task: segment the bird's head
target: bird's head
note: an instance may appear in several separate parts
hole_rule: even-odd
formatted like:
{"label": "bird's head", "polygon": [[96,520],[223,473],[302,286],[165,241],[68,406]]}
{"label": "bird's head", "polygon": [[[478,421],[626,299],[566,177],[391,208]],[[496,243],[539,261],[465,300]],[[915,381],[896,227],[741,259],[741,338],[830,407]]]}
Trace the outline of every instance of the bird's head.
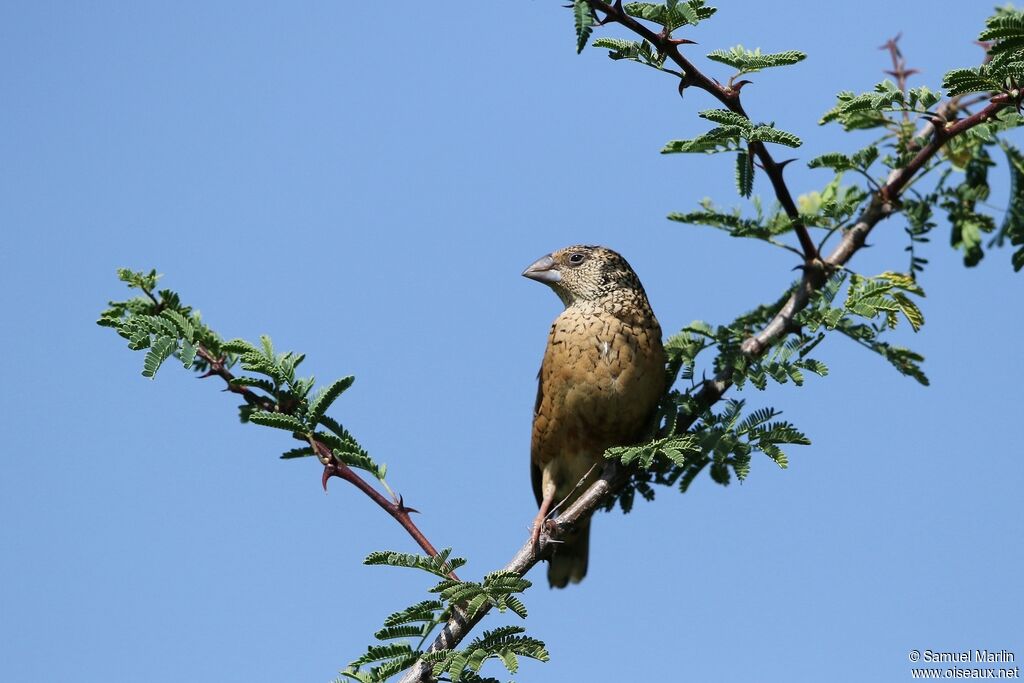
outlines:
{"label": "bird's head", "polygon": [[638,277],[624,258],[616,252],[605,247],[589,245],[576,245],[556,251],[537,260],[523,272],[523,276],[546,284],[554,290],[567,307],[579,302],[593,302],[627,293],[636,294],[646,298]]}

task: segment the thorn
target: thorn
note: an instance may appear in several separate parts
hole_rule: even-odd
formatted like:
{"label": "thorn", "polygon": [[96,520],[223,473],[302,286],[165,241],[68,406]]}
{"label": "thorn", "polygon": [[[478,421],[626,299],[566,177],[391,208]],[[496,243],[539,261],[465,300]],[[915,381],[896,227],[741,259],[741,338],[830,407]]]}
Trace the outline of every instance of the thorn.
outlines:
{"label": "thorn", "polygon": [[913,68],[915,69],[908,69],[900,71],[894,70],[884,70],[883,73],[884,73],[898,79],[903,78],[907,78],[910,76],[920,73],[919,69]]}
{"label": "thorn", "polygon": [[681,38],[672,38],[667,41],[670,45],[694,45],[698,44],[697,42],[689,39]]}
{"label": "thorn", "polygon": [[216,371],[212,367],[204,373],[198,376],[197,379],[202,379],[212,377],[217,375]]}
{"label": "thorn", "polygon": [[880,50],[886,50],[897,49],[897,45],[896,45],[901,38],[903,32],[900,32],[894,37],[887,40],[886,43],[878,48]]}
{"label": "thorn", "polygon": [[752,83],[752,81],[744,79],[731,85],[731,89],[738,94],[742,88],[746,85]]}
{"label": "thorn", "polygon": [[684,97],[684,89],[687,87],[685,79],[680,79],[678,87],[678,92],[681,98]]}
{"label": "thorn", "polygon": [[404,499],[402,495],[399,495],[399,499],[397,503],[398,511],[404,513],[419,513],[418,510],[404,505]]}
{"label": "thorn", "polygon": [[776,163],[777,168],[781,171],[789,164],[797,160],[796,158],[790,158]]}
{"label": "thorn", "polygon": [[336,472],[333,465],[326,465],[323,472],[322,479],[322,486],[325,493],[327,492],[327,486],[329,478],[336,475]]}

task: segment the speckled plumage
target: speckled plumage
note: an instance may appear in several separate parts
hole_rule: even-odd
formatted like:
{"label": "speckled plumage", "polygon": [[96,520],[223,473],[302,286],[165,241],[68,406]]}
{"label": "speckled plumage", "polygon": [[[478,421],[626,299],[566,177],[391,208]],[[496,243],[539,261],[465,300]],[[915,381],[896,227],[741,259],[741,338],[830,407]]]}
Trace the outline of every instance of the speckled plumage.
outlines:
{"label": "speckled plumage", "polygon": [[[665,389],[665,359],[660,328],[637,276],[622,256],[605,247],[579,245],[560,250],[534,263],[524,274],[551,286],[566,306],[551,326],[540,372],[531,443],[531,472],[534,491],[540,510],[538,524],[554,503],[566,508],[600,473],[606,448],[640,441]],[[557,588],[582,579],[587,570],[589,520],[557,547],[548,568],[549,583]]]}

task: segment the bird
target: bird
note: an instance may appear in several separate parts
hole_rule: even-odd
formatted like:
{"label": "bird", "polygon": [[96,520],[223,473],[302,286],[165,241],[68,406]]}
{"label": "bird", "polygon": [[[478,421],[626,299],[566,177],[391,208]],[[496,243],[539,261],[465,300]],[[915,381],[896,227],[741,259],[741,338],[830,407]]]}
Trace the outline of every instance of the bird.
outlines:
{"label": "bird", "polygon": [[[566,307],[551,324],[540,370],[531,434],[531,481],[539,509],[533,527],[534,548],[551,509],[568,507],[602,472],[603,454],[608,447],[636,444],[644,439],[667,387],[666,358],[662,343],[661,330],[639,278],[621,254],[603,246],[575,245],[550,253],[531,264],[521,275],[551,287]],[[550,586],[557,589],[582,580],[587,573],[590,525],[589,518],[559,542],[549,560],[547,576]]]}

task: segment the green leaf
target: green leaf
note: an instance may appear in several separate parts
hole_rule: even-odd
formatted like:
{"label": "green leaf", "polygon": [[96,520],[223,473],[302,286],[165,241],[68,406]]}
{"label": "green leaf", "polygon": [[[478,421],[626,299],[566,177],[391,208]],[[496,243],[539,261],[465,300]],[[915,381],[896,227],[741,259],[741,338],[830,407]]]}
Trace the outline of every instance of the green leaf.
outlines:
{"label": "green leaf", "polygon": [[738,209],[730,213],[726,213],[716,208],[710,201],[706,199],[702,204],[702,210],[686,213],[671,213],[666,217],[670,220],[685,223],[713,227],[727,232],[734,237],[752,237],[757,239],[768,240],[774,236],[791,230],[791,222],[779,222],[772,219],[765,221],[758,218],[744,218]]}
{"label": "green leaf", "polygon": [[760,450],[767,455],[778,465],[780,469],[788,469],[788,458],[782,450],[773,444],[769,443],[766,443],[759,446],[759,450]]}
{"label": "green leaf", "polygon": [[187,369],[191,368],[196,357],[197,350],[187,338],[183,343],[181,351],[179,352],[179,356],[184,368]]}
{"label": "green leaf", "polygon": [[609,50],[609,57],[614,60],[629,59],[636,60],[640,54],[641,48],[641,42],[616,38],[604,37],[593,40],[592,46],[596,48],[604,48]]}
{"label": "green leaf", "polygon": [[445,609],[444,603],[438,600],[426,600],[412,606],[390,615],[384,620],[384,626],[395,626],[423,622],[433,622],[439,619],[441,614]]}
{"label": "green leaf", "polygon": [[280,456],[281,459],[292,459],[317,455],[313,448],[306,446],[308,447],[299,447],[287,451]]}
{"label": "green leaf", "polygon": [[548,661],[549,655],[543,643],[535,638],[523,635],[524,631],[521,627],[505,626],[489,631],[485,631],[481,637],[475,639],[463,650],[440,650],[424,654],[424,660],[433,663],[433,677],[438,678],[446,672],[450,674],[452,681],[469,680],[478,680],[473,677],[487,659],[496,658],[503,662],[511,673],[518,671],[518,657],[526,657],[541,661]]}
{"label": "green leaf", "polygon": [[686,2],[680,3],[675,0],[670,0],[666,5],[670,13],[682,17],[688,24],[695,25],[701,20],[696,7]]}
{"label": "green leaf", "polygon": [[767,68],[790,65],[794,64],[806,58],[807,54],[797,51],[790,51],[762,54],[759,47],[752,51],[744,48],[741,44],[726,50],[716,50],[706,55],[708,59],[729,65],[736,69],[740,74],[753,73]]}
{"label": "green leaf", "polygon": [[244,376],[236,376],[231,380],[231,384],[240,387],[249,387],[258,388],[270,394],[276,393],[276,388],[274,384],[266,379]]}
{"label": "green leaf", "polygon": [[795,365],[814,373],[822,377],[827,376],[829,371],[827,366],[823,362],[808,358],[796,362]]}
{"label": "green leaf", "polygon": [[752,129],[754,124],[745,116],[730,110],[720,109],[700,111],[699,116],[713,122],[726,126],[734,126],[746,130]]}
{"label": "green leaf", "polygon": [[688,24],[695,25],[701,20],[708,18],[716,12],[715,8],[705,6],[703,0],[690,0],[690,2],[677,2],[671,7],[662,4],[643,2],[631,2],[624,5],[625,12],[631,16],[661,25],[671,31]]}
{"label": "green leaf", "polygon": [[947,91],[947,95],[951,97],[976,92],[987,92],[1000,90],[1003,84],[1001,79],[992,74],[989,66],[981,66],[980,67],[955,69],[946,73],[943,80],[943,86]]}
{"label": "green leaf", "polygon": [[177,339],[171,336],[161,336],[153,343],[144,360],[144,367],[142,373],[144,377],[154,378],[157,371],[164,361],[173,354],[177,345]]}
{"label": "green leaf", "polygon": [[802,142],[799,137],[789,132],[780,130],[768,125],[760,125],[753,129],[749,134],[746,139],[751,142],[761,141],[760,142],[780,144],[794,148],[801,146]]}
{"label": "green leaf", "polygon": [[808,168],[830,168],[838,172],[852,169],[855,167],[851,158],[845,154],[839,153],[827,153],[814,158],[808,162]]}
{"label": "green leaf", "polygon": [[655,465],[656,458],[664,458],[680,466],[688,464],[688,458],[701,454],[701,445],[697,437],[691,434],[684,434],[666,438],[656,439],[650,442],[636,446],[612,447],[605,451],[604,456],[610,459],[617,459],[627,466],[635,464],[640,468],[648,469]]}
{"label": "green leaf", "polygon": [[252,412],[249,416],[249,421],[256,424],[275,428],[301,434],[306,433],[307,429],[303,422],[291,415],[260,410]]}
{"label": "green leaf", "polygon": [[129,339],[128,349],[137,351],[144,349],[149,347],[151,342],[151,334],[146,328],[138,328],[132,333]]}
{"label": "green leaf", "polygon": [[151,292],[156,289],[157,281],[162,275],[157,274],[155,269],[151,270],[147,273],[140,271],[134,271],[124,268],[119,268],[117,272],[119,279],[127,284],[129,288],[136,288]]}
{"label": "green leaf", "polygon": [[379,640],[389,640],[414,637],[419,638],[423,636],[424,626],[408,625],[385,627],[375,632],[374,637]]}
{"label": "green leaf", "polygon": [[356,667],[375,662],[413,655],[413,651],[407,643],[391,643],[386,645],[378,645],[370,646],[365,654],[353,661],[350,665]]}
{"label": "green leaf", "polygon": [[737,189],[740,195],[744,197],[750,197],[752,193],[754,174],[754,167],[752,158],[746,150],[741,150],[737,155],[736,178]]}
{"label": "green leaf", "polygon": [[667,143],[661,151],[662,154],[675,153],[712,153],[736,149],[740,139],[746,131],[738,126],[722,126],[713,129],[695,138],[688,140],[674,140]]}
{"label": "green leaf", "polygon": [[1001,41],[1011,38],[1024,38],[1024,12],[1013,10],[1011,6],[989,17],[986,21],[986,29],[981,32],[978,37],[978,41]]}
{"label": "green leaf", "polygon": [[366,451],[356,444],[344,443],[339,447],[335,440],[318,431],[316,436],[332,446],[332,454],[337,460],[354,468],[360,469],[372,473],[378,480],[385,481],[386,465],[375,463]]}
{"label": "green leaf", "polygon": [[941,207],[946,210],[951,226],[951,245],[963,252],[965,265],[971,267],[980,262],[984,255],[982,234],[995,231],[995,218],[977,211],[977,205],[988,198],[990,191],[988,181],[988,170],[993,164],[985,146],[978,146],[968,151],[969,157],[965,167],[964,180],[954,188],[945,187],[941,189],[942,202]]}
{"label": "green leaf", "polygon": [[987,19],[987,27],[979,36],[979,41],[993,43],[988,47],[989,65],[993,72],[1004,78],[1012,77],[1019,82],[1024,60],[1024,12],[1009,6],[997,9],[997,13]]}
{"label": "green leaf", "polygon": [[837,104],[820,119],[819,124],[823,125],[832,121],[838,121],[847,130],[871,129],[893,123],[887,112],[912,112],[925,115],[928,107],[936,101],[936,95],[927,89],[915,89],[906,93],[893,83],[887,79],[873,87],[873,91],[856,95],[850,91],[843,91],[837,94]]}
{"label": "green leaf", "polygon": [[335,400],[347,389],[351,386],[354,381],[354,376],[348,376],[337,380],[318,394],[310,403],[307,423],[314,430],[326,411]]}
{"label": "green leaf", "polygon": [[274,360],[267,359],[262,353],[247,352],[240,355],[239,357],[243,369],[247,371],[262,374],[269,377],[274,381],[275,385],[282,385],[288,383],[288,373]]}
{"label": "green leaf", "polygon": [[178,311],[171,309],[165,309],[159,314],[164,318],[171,322],[175,327],[175,332],[178,337],[190,342],[194,341],[194,328],[191,322],[187,319]]}
{"label": "green leaf", "polygon": [[603,37],[595,40],[592,46],[605,48],[609,50],[608,56],[613,60],[631,60],[661,70],[667,57],[666,53],[658,52],[647,40],[635,41]]}
{"label": "green leaf", "polygon": [[1001,246],[1008,240],[1011,245],[1020,247],[1014,253],[1011,258],[1011,263],[1015,271],[1020,271],[1024,264],[1024,156],[1018,148],[1004,142],[1002,146],[1006,155],[1010,172],[1010,200],[1003,221],[995,238],[990,242],[990,246],[994,245]]}
{"label": "green leaf", "polygon": [[448,574],[455,571],[467,562],[462,558],[456,557],[450,557],[452,548],[445,548],[433,557],[423,555],[390,551],[376,551],[369,554],[364,560],[365,565],[383,565],[397,567],[416,568],[446,579]]}
{"label": "green leaf", "polygon": [[914,303],[904,294],[898,292],[891,295],[892,297],[899,305],[900,309],[915,332],[919,331],[924,322],[924,317],[918,306]]}
{"label": "green leaf", "polygon": [[504,598],[504,606],[521,618],[526,619],[528,616],[528,611],[525,605],[514,595],[509,595]]}
{"label": "green leaf", "polygon": [[593,30],[593,13],[589,4],[584,0],[573,0],[573,4],[572,8],[573,12],[577,39],[577,52],[581,53],[585,46]]}
{"label": "green leaf", "polygon": [[923,356],[904,347],[892,346],[886,343],[878,343],[876,350],[900,372],[915,379],[924,386],[928,386],[930,382],[920,367],[920,363],[924,360]]}
{"label": "green leaf", "polygon": [[226,352],[238,354],[252,353],[253,354],[260,354],[260,350],[249,342],[243,339],[237,338],[222,343],[222,349]]}
{"label": "green leaf", "polygon": [[180,338],[179,331],[175,324],[161,315],[138,315],[136,320],[146,325],[152,333],[158,336],[169,336],[176,339]]}

